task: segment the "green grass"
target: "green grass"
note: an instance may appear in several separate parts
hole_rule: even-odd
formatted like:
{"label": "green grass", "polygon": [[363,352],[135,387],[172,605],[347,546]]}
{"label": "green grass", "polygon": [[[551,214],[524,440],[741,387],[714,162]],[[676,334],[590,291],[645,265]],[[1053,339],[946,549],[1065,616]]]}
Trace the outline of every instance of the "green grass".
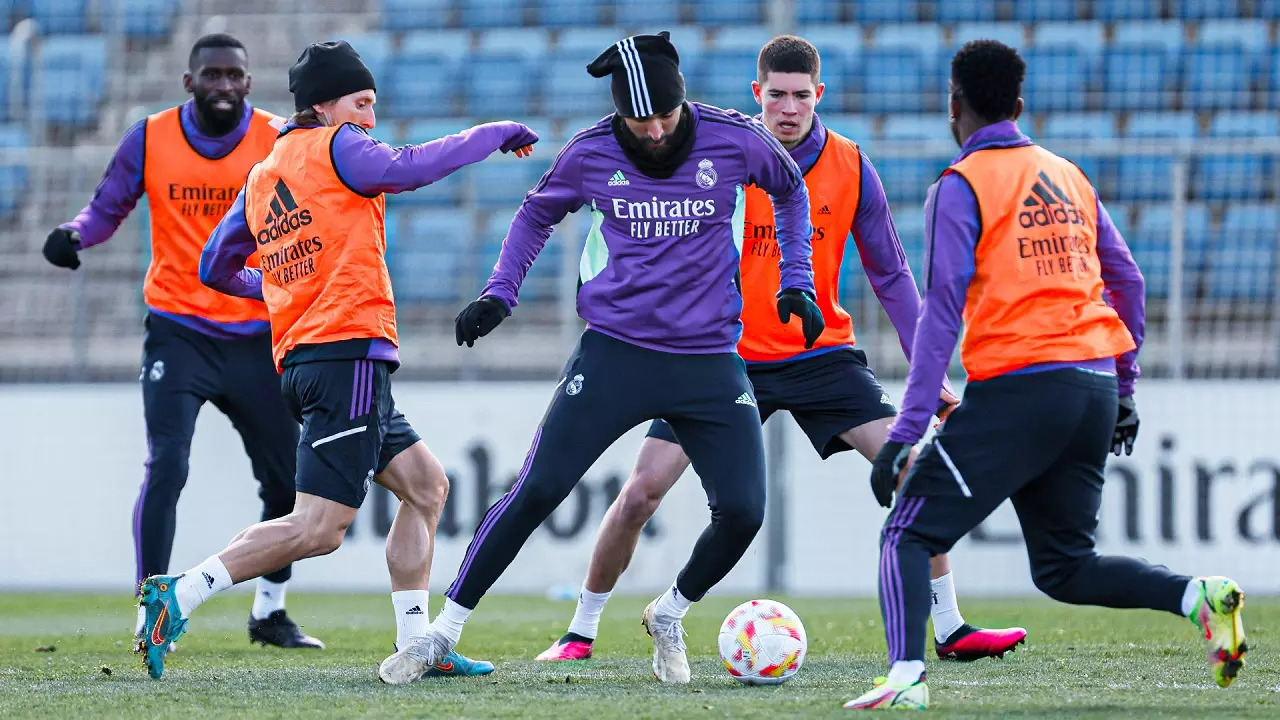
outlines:
{"label": "green grass", "polygon": [[[375,716],[453,718],[528,717],[581,718],[840,717],[840,703],[868,689],[871,679],[884,671],[884,641],[875,604],[868,600],[786,598],[805,622],[811,643],[809,659],[796,677],[781,687],[741,687],[724,672],[714,651],[717,625],[741,597],[709,599],[695,607],[686,623],[695,682],[683,687],[660,686],[649,674],[650,643],[638,622],[646,598],[616,598],[607,609],[596,659],[568,664],[536,664],[530,659],[563,632],[574,604],[521,597],[487,597],[468,623],[459,651],[497,662],[498,672],[487,678],[424,681],[408,687],[385,687],[376,680],[376,666],[390,651],[394,636],[388,595],[309,595],[299,592],[290,597],[290,614],[329,646],[322,652],[286,651],[249,646],[245,633],[248,597],[242,593],[219,597],[199,610],[160,682],[150,680],[128,642],[135,612],[127,597],[61,594],[0,594],[0,718],[71,718],[94,717],[166,718],[226,717],[343,718]],[[1212,684],[1196,633],[1187,621],[1155,612],[1071,608],[1040,599],[961,602],[968,620],[990,626],[1016,624],[1029,629],[1029,645],[1003,660],[961,664],[928,662],[934,714],[945,717],[1162,717],[1209,718],[1280,717],[1280,663],[1267,651],[1280,623],[1280,600],[1251,597],[1245,616],[1252,651],[1240,679],[1227,691]]]}

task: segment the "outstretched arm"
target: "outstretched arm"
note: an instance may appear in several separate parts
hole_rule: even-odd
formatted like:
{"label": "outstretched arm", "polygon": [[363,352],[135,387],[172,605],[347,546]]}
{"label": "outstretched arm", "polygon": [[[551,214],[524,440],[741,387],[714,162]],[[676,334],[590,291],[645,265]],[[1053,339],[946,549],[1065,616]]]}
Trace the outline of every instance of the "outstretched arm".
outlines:
{"label": "outstretched arm", "polygon": [[134,208],[144,192],[143,174],[145,155],[145,135],[146,123],[145,118],[131,126],[123,136],[96,189],[93,197],[72,221],[66,223],[61,226],[79,234],[79,249],[84,249],[108,240]]}
{"label": "outstretched arm", "polygon": [[257,249],[256,241],[247,224],[244,197],[246,192],[242,189],[232,206],[213,231],[202,253],[199,266],[199,276],[202,283],[227,295],[262,300],[262,273],[260,269],[245,267],[245,262]]}
{"label": "outstretched arm", "polygon": [[424,187],[446,177],[464,166],[482,161],[497,150],[508,152],[536,143],[539,137],[527,127],[516,122],[504,121],[479,125],[462,132],[426,143],[395,148],[372,138],[360,127],[349,124],[342,127],[334,136],[332,151],[336,172],[346,185],[360,194],[374,196],[384,193],[399,193]]}

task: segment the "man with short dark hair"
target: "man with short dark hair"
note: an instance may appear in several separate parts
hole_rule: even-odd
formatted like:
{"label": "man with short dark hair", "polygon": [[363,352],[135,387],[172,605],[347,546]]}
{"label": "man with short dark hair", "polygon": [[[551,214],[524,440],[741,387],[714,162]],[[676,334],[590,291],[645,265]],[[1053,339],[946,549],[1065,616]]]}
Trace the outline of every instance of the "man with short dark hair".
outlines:
{"label": "man with short dark hair", "polygon": [[[202,285],[197,270],[204,243],[235,198],[251,167],[267,156],[284,122],[248,103],[251,82],[245,47],[237,38],[221,33],[201,36],[192,47],[182,85],[193,97],[182,105],[148,116],[127,130],[90,203],[74,219],[49,233],[43,255],[56,266],[79,268],[79,251],[107,241],[145,193],[150,211],[151,262],[144,281],[145,333],[141,373],[148,451],[145,474],[132,517],[138,581],[167,572],[176,528],[176,507],[187,478],[191,442],[198,412],[209,401],[229,418],[242,439],[260,489],[264,521],[290,514],[294,505],[293,477],[299,429],[281,399],[279,380],[271,361],[270,330],[266,308],[260,301],[228,297]],[[252,641],[284,647],[323,648],[323,643],[302,633],[284,610],[290,564],[259,578],[247,629]],[[139,608],[135,634],[141,633],[145,613]]]}
{"label": "man with short dark hair", "polygon": [[1133,396],[1144,324],[1144,278],[1086,176],[1072,163],[1037,146],[1018,129],[1025,64],[1014,49],[992,40],[970,41],[953,57],[950,82],[950,124],[961,153],[930,190],[926,203],[927,287],[902,411],[872,466],[871,486],[878,499],[888,508],[911,447],[922,437],[962,326],[961,360],[969,376],[964,398],[910,469],[881,534],[880,597],[891,669],[872,689],[844,706],[851,709],[925,709],[930,701],[923,662],[929,599],[928,557],[945,552],[1008,498],[1019,516],[1036,587],[1054,599],[1071,604],[1162,610],[1189,618],[1206,642],[1213,677],[1219,686],[1229,686],[1243,666],[1247,649],[1240,612],[1244,595],[1236,582],[1224,577],[1189,577],[1131,558],[1096,554],[1095,539],[1107,452],[1131,453],[1139,422]]}

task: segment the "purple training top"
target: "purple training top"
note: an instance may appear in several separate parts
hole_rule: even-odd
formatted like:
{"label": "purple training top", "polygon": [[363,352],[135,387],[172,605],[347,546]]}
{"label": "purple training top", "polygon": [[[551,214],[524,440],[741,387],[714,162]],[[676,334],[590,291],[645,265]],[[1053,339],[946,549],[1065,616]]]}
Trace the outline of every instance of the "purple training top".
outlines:
{"label": "purple training top", "polygon": [[735,352],[741,333],[742,298],[736,286],[745,209],[744,185],[757,184],[773,198],[781,256],[781,287],[813,291],[808,192],[796,163],[762,124],[740,113],[691,102],[692,152],[668,179],[646,177],[627,157],[611,130],[612,115],[574,136],[517,211],[483,296],[495,296],[515,308],[521,282],[556,225],[571,212],[587,207],[591,224],[580,266],[581,285],[577,298],[578,313],[593,330],[641,347],[672,353],[693,354]]}
{"label": "purple training top", "polygon": [[[145,193],[144,176],[146,120],[142,119],[131,126],[123,136],[89,204],[71,221],[61,226],[79,232],[81,250],[108,241]],[[196,152],[209,159],[220,159],[233,151],[248,131],[253,113],[249,103],[245,100],[239,125],[228,134],[218,137],[204,135],[197,121],[194,100],[189,100],[181,106],[180,120],[187,139]],[[233,323],[220,323],[202,317],[163,312],[149,307],[150,312],[165,317],[204,334],[221,339],[233,339],[259,335],[269,331],[269,322],[255,320]]]}
{"label": "purple training top", "polygon": [[[889,440],[914,444],[924,435],[931,414],[936,410],[938,393],[962,326],[962,316],[969,284],[975,272],[975,254],[980,228],[977,200],[967,182],[957,174],[946,174],[930,188],[925,207],[928,254],[926,261],[928,286],[914,341],[916,353],[911,364],[902,411],[889,431]],[[1140,348],[1143,341],[1145,321],[1144,280],[1128,248],[1099,199],[1097,226],[1097,252],[1107,297]],[[1019,369],[1016,373],[1038,372],[1069,367],[1117,373],[1120,396],[1132,395],[1139,372],[1136,349],[1115,359],[1107,358],[1091,361],[1041,364]],[[1032,141],[1022,134],[1013,120],[985,126],[967,139],[953,164],[979,149],[1031,146]]]}

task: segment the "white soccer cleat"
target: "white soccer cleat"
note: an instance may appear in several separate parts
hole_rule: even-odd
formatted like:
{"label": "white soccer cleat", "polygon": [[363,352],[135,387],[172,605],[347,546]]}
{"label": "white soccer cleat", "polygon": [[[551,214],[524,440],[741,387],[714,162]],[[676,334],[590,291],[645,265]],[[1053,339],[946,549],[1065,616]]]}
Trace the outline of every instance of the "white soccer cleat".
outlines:
{"label": "white soccer cleat", "polygon": [[385,659],[379,666],[379,678],[383,683],[391,685],[407,685],[422,679],[427,673],[447,656],[452,649],[448,641],[428,628],[427,635],[412,638],[407,647],[396,652]]}
{"label": "white soccer cleat", "polygon": [[679,620],[664,624],[655,621],[654,612],[657,600],[653,600],[646,608],[642,616],[642,624],[654,642],[654,649],[652,669],[654,677],[664,683],[687,684],[691,679],[691,673],[686,654],[687,648],[684,638],[685,632]]}

